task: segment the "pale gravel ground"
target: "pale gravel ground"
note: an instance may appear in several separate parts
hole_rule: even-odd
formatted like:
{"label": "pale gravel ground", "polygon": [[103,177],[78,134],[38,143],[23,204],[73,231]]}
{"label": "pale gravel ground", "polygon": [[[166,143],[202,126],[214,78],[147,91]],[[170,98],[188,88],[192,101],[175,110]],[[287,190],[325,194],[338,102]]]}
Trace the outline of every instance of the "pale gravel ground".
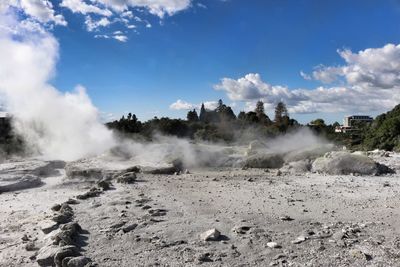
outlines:
{"label": "pale gravel ground", "polygon": [[[102,266],[195,266],[200,264],[204,266],[267,266],[275,263],[282,266],[400,266],[400,179],[400,174],[385,176],[328,176],[313,174],[276,176],[276,170],[251,169],[247,170],[225,168],[221,169],[191,170],[191,174],[177,175],[155,175],[139,174],[137,183],[130,185],[121,185],[114,182],[114,189],[106,192],[98,197],[80,201],[79,205],[74,205],[75,219],[87,232],[83,254]],[[38,247],[43,244],[44,236],[36,224],[51,214],[50,207],[87,190],[87,184],[63,184],[63,173],[57,177],[50,177],[42,179],[46,184],[42,187],[18,192],[0,194],[0,266],[37,266],[34,260],[29,259],[36,253],[26,251],[21,237],[26,234],[36,241]],[[217,228],[224,236],[224,240],[205,242],[199,239],[199,234],[211,228]],[[137,228],[128,233],[108,231],[110,226],[123,220],[127,224],[138,223]],[[166,209],[165,216],[151,217],[148,212],[137,204],[144,199],[149,201],[143,205],[149,205],[153,209]],[[345,227],[352,225],[360,232],[343,239],[337,237]],[[300,244],[291,244],[293,240],[311,230],[316,233]],[[236,226],[247,226],[251,228],[246,234],[237,234],[231,230]],[[397,157],[379,159],[394,165],[400,165]],[[282,247],[273,249],[266,247],[269,241],[277,242]],[[280,216],[290,215],[293,221],[281,221]],[[208,262],[200,261],[206,257]]]}

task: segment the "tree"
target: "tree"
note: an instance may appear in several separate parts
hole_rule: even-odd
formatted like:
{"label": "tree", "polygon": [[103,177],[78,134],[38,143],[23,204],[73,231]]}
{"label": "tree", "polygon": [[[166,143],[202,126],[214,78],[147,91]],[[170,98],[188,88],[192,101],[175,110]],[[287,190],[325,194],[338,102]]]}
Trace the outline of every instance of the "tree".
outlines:
{"label": "tree", "polygon": [[262,124],[270,124],[270,120],[268,116],[265,113],[263,100],[262,102],[261,100],[257,102],[256,107],[254,111],[256,114],[259,120]]}
{"label": "tree", "polygon": [[320,127],[326,127],[326,125],[323,119],[319,118],[317,119],[316,119],[310,122],[310,125]]}
{"label": "tree", "polygon": [[216,111],[218,112],[222,112],[225,106],[223,103],[223,102],[220,98],[218,101],[218,105]]}
{"label": "tree", "polygon": [[205,103],[202,103],[200,111],[199,119],[201,122],[205,122],[206,120],[206,110],[204,104]]}
{"label": "tree", "polygon": [[275,125],[279,130],[281,132],[285,132],[288,128],[290,124],[290,119],[287,110],[286,106],[283,102],[279,102],[276,107],[275,110],[275,117],[274,122],[275,120]]}
{"label": "tree", "polygon": [[286,106],[283,102],[279,102],[276,107],[275,110],[275,118],[274,120],[276,124],[281,124],[283,121],[284,117],[289,117]]}
{"label": "tree", "polygon": [[187,120],[190,122],[195,122],[199,121],[199,118],[197,113],[195,109],[192,109],[194,110],[188,112],[187,115]]}

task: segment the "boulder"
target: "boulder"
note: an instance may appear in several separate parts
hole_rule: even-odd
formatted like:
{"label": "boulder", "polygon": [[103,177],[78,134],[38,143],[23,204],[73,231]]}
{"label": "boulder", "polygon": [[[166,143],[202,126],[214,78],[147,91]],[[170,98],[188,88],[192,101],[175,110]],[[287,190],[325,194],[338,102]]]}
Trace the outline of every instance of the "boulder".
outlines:
{"label": "boulder", "polygon": [[310,171],[312,166],[312,163],[309,161],[311,160],[301,160],[297,161],[291,162],[285,164],[280,170],[282,173],[297,174],[305,173]]}
{"label": "boulder", "polygon": [[334,175],[361,174],[359,175],[378,175],[391,172],[391,169],[374,161],[368,157],[364,155],[354,154],[344,151],[333,151],[325,154],[324,157],[317,158],[312,165],[312,171],[315,172],[324,173]]}
{"label": "boulder", "polygon": [[269,154],[258,154],[251,156],[248,157],[244,162],[244,167],[251,168],[281,168],[283,165],[284,161],[282,157],[282,155],[271,153]]}

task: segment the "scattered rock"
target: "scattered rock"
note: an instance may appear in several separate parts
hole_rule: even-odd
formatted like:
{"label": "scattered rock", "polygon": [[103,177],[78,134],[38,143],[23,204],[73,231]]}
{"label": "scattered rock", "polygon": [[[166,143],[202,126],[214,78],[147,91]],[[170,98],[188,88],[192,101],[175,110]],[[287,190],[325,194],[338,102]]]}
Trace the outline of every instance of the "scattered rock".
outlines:
{"label": "scattered rock", "polygon": [[101,190],[95,187],[92,187],[89,191],[83,194],[77,196],[77,199],[84,200],[90,198],[96,197],[100,195],[102,192]]}
{"label": "scattered rock", "polygon": [[218,241],[220,238],[221,234],[218,230],[214,228],[215,229],[211,229],[201,234],[200,237],[203,241]]}
{"label": "scattered rock", "polygon": [[77,247],[70,245],[66,246],[64,246],[59,248],[56,252],[54,256],[54,262],[56,265],[57,266],[62,266],[62,262],[64,258],[68,257],[72,257],[79,256],[80,254],[77,248]]}
{"label": "scattered rock", "polygon": [[296,238],[297,239],[291,242],[294,244],[299,244],[307,240],[307,237],[303,236],[300,236]]}
{"label": "scattered rock", "polygon": [[156,217],[161,216],[165,216],[167,212],[167,210],[163,209],[151,209],[148,211],[151,216]]}
{"label": "scattered rock", "polygon": [[246,159],[244,163],[244,167],[251,168],[280,168],[282,167],[284,162],[282,156],[278,154],[258,154],[250,156]]}
{"label": "scattered rock", "polygon": [[25,175],[18,181],[17,182],[6,185],[0,186],[0,193],[7,192],[12,192],[27,189],[41,186],[43,184],[40,178],[36,176],[32,175]]}
{"label": "scattered rock", "polygon": [[282,217],[281,215],[280,220],[285,221],[293,221],[294,219],[287,215],[283,216]]}
{"label": "scattered rock", "polygon": [[138,225],[139,224],[134,223],[129,225],[128,225],[122,228],[122,231],[125,233],[127,233],[135,229]]}
{"label": "scattered rock", "polygon": [[60,247],[56,245],[52,245],[50,246],[45,246],[43,247],[39,250],[37,255],[36,258],[37,263],[41,266],[54,266],[54,258],[59,248]]}
{"label": "scattered rock", "polygon": [[28,251],[35,251],[39,249],[36,247],[35,242],[31,241],[29,241],[29,242],[25,244],[25,249]]}
{"label": "scattered rock", "polygon": [[71,267],[84,267],[91,262],[91,259],[84,256],[80,256],[78,257],[70,257],[64,258],[64,260],[62,262],[62,266]]}
{"label": "scattered rock", "polygon": [[211,258],[212,254],[207,252],[207,253],[200,254],[197,259],[198,259],[199,262],[213,262],[213,259]]}
{"label": "scattered rock", "polygon": [[99,187],[104,191],[110,190],[111,188],[111,183],[105,180],[102,180],[98,182],[97,185]]}
{"label": "scattered rock", "polygon": [[81,203],[79,201],[75,199],[70,198],[64,203],[72,205],[74,205]]}
{"label": "scattered rock", "polygon": [[248,231],[252,228],[248,226],[236,226],[231,230],[235,233],[240,234],[244,234],[248,233]]}
{"label": "scattered rock", "polygon": [[120,183],[126,184],[130,184],[134,183],[137,178],[136,173],[134,172],[128,172],[123,174],[122,174],[117,177],[117,182]]}
{"label": "scattered rock", "polygon": [[59,211],[61,209],[61,205],[60,204],[56,204],[52,206],[51,209],[53,211]]}
{"label": "scattered rock", "polygon": [[57,229],[58,227],[58,223],[51,220],[44,220],[40,222],[39,223],[38,225],[44,234],[47,234]]}
{"label": "scattered rock", "polygon": [[268,242],[267,245],[267,247],[272,248],[280,248],[281,247],[278,243],[274,242]]}
{"label": "scattered rock", "polygon": [[372,260],[372,256],[366,253],[365,253],[358,249],[351,249],[349,252],[349,253],[352,257],[360,259],[364,259],[368,261],[371,260]]}
{"label": "scattered rock", "polygon": [[104,174],[103,175],[103,170],[100,168],[86,168],[79,166],[76,162],[73,162],[66,164],[65,169],[67,178],[76,178],[90,180],[90,179],[99,180],[103,178]]}

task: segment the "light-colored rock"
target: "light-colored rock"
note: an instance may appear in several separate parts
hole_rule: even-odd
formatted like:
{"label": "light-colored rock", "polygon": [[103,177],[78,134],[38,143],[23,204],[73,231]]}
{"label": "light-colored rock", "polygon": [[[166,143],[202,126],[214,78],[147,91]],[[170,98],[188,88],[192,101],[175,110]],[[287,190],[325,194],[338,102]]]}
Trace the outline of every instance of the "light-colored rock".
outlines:
{"label": "light-colored rock", "polygon": [[220,237],[221,233],[217,229],[213,228],[215,229],[211,229],[205,232],[200,235],[200,239],[202,239],[204,241],[218,241]]}
{"label": "light-colored rock", "polygon": [[383,165],[379,164],[375,162],[371,159],[366,156],[357,154],[352,154],[348,152],[344,151],[333,151],[325,154],[324,157],[317,158],[312,165],[312,171],[315,172],[337,175],[346,174],[377,175],[390,172],[390,169]]}
{"label": "light-colored rock", "polygon": [[274,242],[268,242],[267,245],[267,247],[272,248],[279,248],[280,246],[278,243]]}

